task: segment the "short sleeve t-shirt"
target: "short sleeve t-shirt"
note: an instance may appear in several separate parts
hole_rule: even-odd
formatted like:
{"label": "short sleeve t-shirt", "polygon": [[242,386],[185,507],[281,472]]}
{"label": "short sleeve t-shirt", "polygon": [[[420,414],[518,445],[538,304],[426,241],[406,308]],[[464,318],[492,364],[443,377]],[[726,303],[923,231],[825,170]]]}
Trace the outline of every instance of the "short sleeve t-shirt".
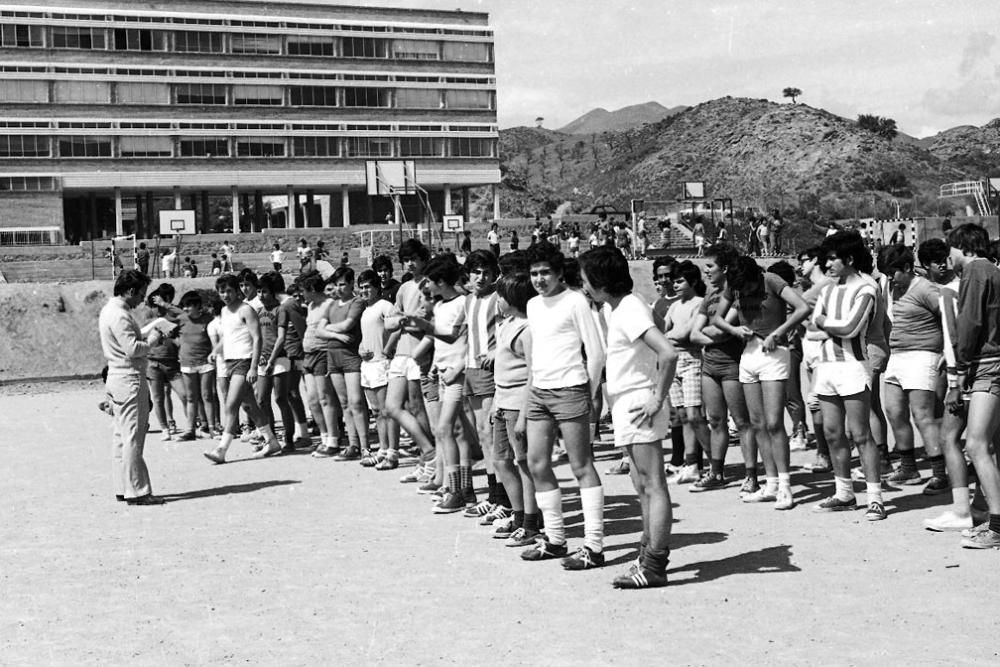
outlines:
{"label": "short sleeve t-shirt", "polygon": [[[743,342],[738,338],[727,335],[722,339],[710,345],[706,345],[702,350],[702,357],[704,362],[710,362],[718,364],[738,364],[744,347]],[[701,304],[699,313],[706,317],[708,325],[718,312],[721,299],[723,295],[723,290],[713,288],[704,298]]]}
{"label": "short sleeve t-shirt", "polygon": [[941,323],[940,304],[940,290],[937,285],[928,280],[918,276],[913,279],[906,293],[893,303],[893,323],[889,340],[891,350],[922,350],[939,352],[943,349],[944,343]]}
{"label": "short sleeve t-shirt", "polygon": [[262,305],[257,312],[261,338],[261,350],[260,361],[262,365],[266,364],[272,352],[277,339],[279,314],[280,304],[268,309]]}
{"label": "short sleeve t-shirt", "polygon": [[359,349],[373,354],[372,361],[379,361],[385,359],[384,347],[388,337],[384,322],[385,318],[391,316],[394,306],[385,300],[379,299],[373,304],[367,306],[361,316],[361,323],[362,341]]}
{"label": "short sleeve t-shirt", "polygon": [[[466,368],[465,362],[467,349],[467,334],[463,332],[459,338],[452,342],[446,342],[435,336],[433,364],[440,370],[448,368]],[[465,316],[466,296],[458,295],[450,300],[437,302],[434,307],[434,325],[435,333],[451,333],[456,325],[463,321]]]}
{"label": "short sleeve t-shirt", "polygon": [[328,320],[331,325],[349,319],[354,319],[354,324],[349,331],[341,332],[350,337],[350,342],[346,343],[338,340],[329,340],[329,347],[335,349],[349,349],[357,352],[361,341],[361,316],[365,308],[365,303],[362,299],[355,297],[345,302],[338,300],[331,303],[328,312]]}
{"label": "short sleeve t-shirt", "polygon": [[656,327],[652,315],[651,309],[636,296],[630,294],[625,296],[616,308],[612,310],[608,320],[607,357],[606,362],[606,382],[609,395],[616,396],[632,391],[653,388],[657,370],[657,356],[653,351],[641,338],[650,329]]}
{"label": "short sleeve t-shirt", "polygon": [[306,317],[306,329],[303,338],[303,348],[305,353],[310,353],[323,351],[327,349],[327,341],[318,337],[316,332],[320,321],[326,314],[330,301],[324,300],[317,305],[309,304]]}
{"label": "short sleeve t-shirt", "polygon": [[786,303],[780,296],[782,291],[788,287],[787,283],[778,275],[765,272],[763,276],[764,284],[764,293],[761,299],[741,298],[735,300],[740,324],[751,329],[753,333],[761,338],[765,338],[786,321]]}
{"label": "short sleeve t-shirt", "polygon": [[[396,309],[399,313],[412,314],[421,312],[423,305],[423,296],[417,282],[412,279],[399,286],[395,302]],[[396,349],[396,356],[410,356],[413,349],[421,338],[404,331],[400,337]]]}
{"label": "short sleeve t-shirt", "polygon": [[284,348],[287,356],[291,359],[303,359],[303,337],[306,327],[305,318],[300,305],[293,299],[287,299],[279,305],[278,318],[278,327],[285,330]]}
{"label": "short sleeve t-shirt", "polygon": [[180,364],[184,367],[194,367],[206,365],[213,346],[208,331],[208,326],[214,319],[212,313],[203,311],[198,317],[192,318],[185,313],[180,317]]}

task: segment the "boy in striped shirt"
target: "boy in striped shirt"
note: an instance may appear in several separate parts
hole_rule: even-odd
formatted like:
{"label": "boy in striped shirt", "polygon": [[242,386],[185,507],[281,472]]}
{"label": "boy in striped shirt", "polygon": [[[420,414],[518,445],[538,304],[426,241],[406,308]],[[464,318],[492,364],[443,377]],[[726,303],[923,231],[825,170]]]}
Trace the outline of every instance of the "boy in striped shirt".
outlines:
{"label": "boy in striped shirt", "polygon": [[824,512],[854,510],[857,504],[850,475],[850,439],[857,443],[861,451],[868,498],[868,509],[864,518],[870,521],[883,520],[886,516],[882,498],[879,471],[879,452],[872,441],[869,423],[872,387],[868,368],[865,331],[873,314],[878,296],[874,284],[859,274],[872,272],[873,260],[860,235],[854,232],[838,232],[825,239],[823,246],[827,259],[828,275],[835,280],[820,292],[811,320],[816,330],[822,333],[820,359],[817,365],[814,389],[819,398],[835,476],[835,495],[817,504],[813,511]]}

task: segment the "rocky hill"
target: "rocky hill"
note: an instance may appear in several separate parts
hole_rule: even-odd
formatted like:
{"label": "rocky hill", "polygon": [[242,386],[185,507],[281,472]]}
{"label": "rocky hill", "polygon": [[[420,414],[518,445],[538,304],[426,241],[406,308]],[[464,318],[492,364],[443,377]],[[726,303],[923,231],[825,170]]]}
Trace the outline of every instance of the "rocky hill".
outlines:
{"label": "rocky hill", "polygon": [[[929,149],[920,142],[886,139],[864,130],[853,121],[804,104],[779,104],[765,100],[728,97],[706,102],[651,124],[618,132],[578,135],[522,127],[501,132],[504,209],[514,216],[548,212],[570,200],[578,211],[596,203],[625,205],[630,198],[674,200],[683,181],[705,181],[709,198],[731,197],[735,205],[807,213],[814,217],[837,218],[871,214],[873,200],[885,207],[880,214],[888,215],[888,200],[904,201],[919,212],[921,207],[934,209],[939,184],[976,176],[975,157],[958,155],[965,138],[943,136]],[[997,127],[980,129],[983,155],[1000,146],[1000,122]]]}
{"label": "rocky hill", "polygon": [[1000,153],[1000,118],[993,120],[982,127],[968,126],[961,126],[947,130],[925,140],[928,150],[936,156],[961,166],[970,171],[973,178],[997,174],[997,164]]}
{"label": "rocky hill", "polygon": [[603,132],[618,132],[638,128],[645,124],[654,123],[686,110],[686,106],[679,106],[668,108],[656,102],[648,102],[643,104],[628,106],[612,112],[602,108],[594,109],[559,129],[560,133],[575,135],[595,134]]}

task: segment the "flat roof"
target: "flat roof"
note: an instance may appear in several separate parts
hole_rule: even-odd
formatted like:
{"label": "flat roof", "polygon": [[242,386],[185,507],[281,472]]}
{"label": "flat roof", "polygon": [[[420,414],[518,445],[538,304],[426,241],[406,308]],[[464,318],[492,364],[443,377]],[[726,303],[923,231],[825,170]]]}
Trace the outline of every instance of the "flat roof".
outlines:
{"label": "flat roof", "polygon": [[[81,13],[91,13],[104,11],[149,10],[173,13],[189,12],[196,13],[213,13],[222,12],[232,15],[233,8],[242,6],[255,15],[272,17],[279,16],[293,16],[297,18],[359,18],[363,17],[398,18],[405,21],[419,21],[423,19],[446,20],[471,25],[482,26],[487,24],[489,14],[485,12],[457,10],[427,9],[408,7],[387,7],[354,5],[326,2],[322,0],[297,0],[293,2],[283,2],[278,0],[61,0],[28,0],[8,4],[12,5],[77,11]],[[248,16],[233,17],[243,19],[252,18]]]}

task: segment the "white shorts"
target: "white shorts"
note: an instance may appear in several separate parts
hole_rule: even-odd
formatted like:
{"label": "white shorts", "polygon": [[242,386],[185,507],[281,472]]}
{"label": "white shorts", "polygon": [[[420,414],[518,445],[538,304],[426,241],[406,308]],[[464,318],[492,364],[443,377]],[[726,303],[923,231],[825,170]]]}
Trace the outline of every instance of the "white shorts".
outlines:
{"label": "white shorts", "polygon": [[859,394],[870,388],[871,378],[865,362],[853,360],[845,361],[821,362],[817,367],[814,379],[813,390],[819,396],[832,396],[847,397]]}
{"label": "white shorts", "polygon": [[914,390],[935,391],[938,383],[940,363],[943,355],[937,352],[924,350],[892,351],[883,377],[884,382],[899,386],[904,390]]}
{"label": "white shorts", "polygon": [[369,389],[376,389],[386,386],[388,382],[389,370],[389,359],[380,359],[382,360],[362,361],[360,373],[361,379],[361,387]]}
{"label": "white shorts", "polygon": [[181,373],[186,374],[207,374],[216,371],[216,366],[212,364],[208,363],[197,366],[181,366],[180,369]]}
{"label": "white shorts", "polygon": [[420,367],[413,358],[408,356],[396,356],[391,361],[388,368],[388,378],[404,378],[410,381],[419,381],[421,377]]}
{"label": "white shorts", "polygon": [[[292,367],[292,362],[286,357],[280,357],[275,360],[275,364],[271,376],[274,376],[289,373]],[[265,371],[267,365],[260,365],[258,368],[258,376],[265,376],[268,374]]]}
{"label": "white shorts", "polygon": [[790,350],[786,347],[780,346],[769,352],[765,352],[762,346],[763,342],[760,338],[755,336],[748,341],[741,356],[739,370],[739,381],[744,384],[754,384],[762,382],[779,381],[787,381],[790,375]]}
{"label": "white shorts", "polygon": [[665,402],[662,408],[653,419],[651,424],[648,420],[638,424],[638,409],[645,405],[653,393],[649,388],[626,392],[617,396],[609,396],[615,447],[659,442],[669,435],[671,422],[669,403]]}

